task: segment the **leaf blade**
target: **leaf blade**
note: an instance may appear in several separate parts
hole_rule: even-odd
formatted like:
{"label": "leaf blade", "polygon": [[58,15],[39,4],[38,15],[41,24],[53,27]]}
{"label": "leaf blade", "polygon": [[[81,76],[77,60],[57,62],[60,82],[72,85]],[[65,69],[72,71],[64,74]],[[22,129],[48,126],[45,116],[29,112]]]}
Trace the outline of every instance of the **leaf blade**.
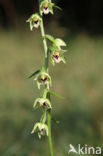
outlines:
{"label": "leaf blade", "polygon": [[50,90],[50,94],[55,96],[61,99],[64,99],[64,97],[57,93],[55,92],[51,92]]}
{"label": "leaf blade", "polygon": [[28,77],[28,79],[31,78],[36,75],[41,71],[39,70],[36,71]]}
{"label": "leaf blade", "polygon": [[54,5],[55,8],[61,11],[62,11],[62,8],[56,5]]}

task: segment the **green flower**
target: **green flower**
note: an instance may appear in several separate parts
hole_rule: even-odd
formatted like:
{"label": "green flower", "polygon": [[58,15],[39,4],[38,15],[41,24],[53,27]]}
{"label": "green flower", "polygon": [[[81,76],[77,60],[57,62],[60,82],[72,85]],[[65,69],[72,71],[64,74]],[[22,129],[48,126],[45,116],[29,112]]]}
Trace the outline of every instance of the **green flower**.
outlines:
{"label": "green flower", "polygon": [[40,7],[41,15],[44,13],[45,14],[49,14],[49,13],[53,14],[53,9],[54,3],[52,3],[47,0],[43,0],[41,3]]}
{"label": "green flower", "polygon": [[48,90],[51,85],[51,79],[50,75],[46,72],[44,67],[42,67],[39,73],[39,75],[38,73],[36,77],[37,78],[33,79],[37,81],[37,83],[39,90],[41,85],[42,85],[46,87],[47,87]]}
{"label": "green flower", "polygon": [[32,32],[33,28],[38,28],[40,26],[41,18],[38,13],[36,13],[34,14],[26,21],[30,23],[30,29]]}
{"label": "green flower", "polygon": [[46,98],[37,98],[34,103],[33,107],[35,108],[42,107],[47,110],[50,109],[52,109],[50,101]]}
{"label": "green flower", "polygon": [[40,139],[41,137],[42,136],[47,135],[48,137],[48,126],[46,124],[38,122],[38,123],[35,124],[31,133],[32,134],[36,132],[38,132],[38,135]]}
{"label": "green flower", "polygon": [[66,62],[64,55],[64,52],[66,52],[66,50],[60,49],[54,46],[53,46],[49,47],[49,48],[51,55],[50,54],[51,58],[51,61],[54,66],[56,62],[57,63],[60,63],[62,60],[63,63],[67,63]]}

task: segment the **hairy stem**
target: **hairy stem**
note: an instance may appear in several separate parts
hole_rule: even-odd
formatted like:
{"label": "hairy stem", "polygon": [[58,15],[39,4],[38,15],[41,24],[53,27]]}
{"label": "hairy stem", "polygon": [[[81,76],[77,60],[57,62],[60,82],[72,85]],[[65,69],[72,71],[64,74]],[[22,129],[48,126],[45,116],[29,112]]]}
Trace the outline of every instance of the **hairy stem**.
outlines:
{"label": "hairy stem", "polygon": [[[43,39],[43,43],[45,55],[45,67],[47,71],[48,69],[49,61],[48,56],[49,58],[48,50],[47,41],[46,43],[45,33],[43,21],[42,17],[41,16],[41,20],[42,18],[40,26],[41,30],[41,34]],[[50,155],[53,156],[53,148],[52,143],[51,128],[51,112],[49,109],[47,112],[47,117],[48,131],[48,139],[49,143]],[[39,7],[40,5],[40,0],[39,1]],[[40,13],[40,10],[39,11]],[[50,97],[49,98],[50,100]]]}

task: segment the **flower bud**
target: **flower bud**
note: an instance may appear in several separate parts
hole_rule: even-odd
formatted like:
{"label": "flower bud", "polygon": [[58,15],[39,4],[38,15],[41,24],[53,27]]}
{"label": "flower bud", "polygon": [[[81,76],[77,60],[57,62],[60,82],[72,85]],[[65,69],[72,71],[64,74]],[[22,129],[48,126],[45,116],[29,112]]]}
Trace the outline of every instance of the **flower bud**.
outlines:
{"label": "flower bud", "polygon": [[60,49],[61,49],[62,46],[66,46],[66,43],[61,39],[57,38],[56,40],[55,38],[54,45],[55,46]]}

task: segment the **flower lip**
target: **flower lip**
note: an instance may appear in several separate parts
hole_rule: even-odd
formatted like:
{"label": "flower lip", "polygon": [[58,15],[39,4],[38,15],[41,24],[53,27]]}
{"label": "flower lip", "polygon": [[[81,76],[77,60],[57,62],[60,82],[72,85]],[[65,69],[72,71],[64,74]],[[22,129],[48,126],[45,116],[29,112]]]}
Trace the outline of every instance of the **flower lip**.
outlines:
{"label": "flower lip", "polygon": [[44,84],[44,85],[49,83],[48,80],[48,78],[46,77],[42,78],[41,79],[41,83]]}
{"label": "flower lip", "polygon": [[36,24],[40,21],[37,20],[35,20],[34,23]]}
{"label": "flower lip", "polygon": [[46,131],[43,127],[40,131],[41,136],[42,135],[45,135],[46,133]]}
{"label": "flower lip", "polygon": [[59,59],[59,55],[54,55],[54,58],[58,60]]}
{"label": "flower lip", "polygon": [[53,56],[55,62],[58,63],[62,60],[61,59],[60,56],[58,52],[56,52]]}
{"label": "flower lip", "polygon": [[37,28],[38,28],[40,24],[38,20],[37,20],[35,21],[34,22],[34,27]]}
{"label": "flower lip", "polygon": [[49,9],[48,6],[44,6],[43,9],[44,14],[48,14],[49,13]]}
{"label": "flower lip", "polygon": [[46,107],[47,107],[46,100],[44,103],[43,101],[43,106]]}
{"label": "flower lip", "polygon": [[41,81],[45,83],[47,81],[47,77],[43,78],[41,78]]}

